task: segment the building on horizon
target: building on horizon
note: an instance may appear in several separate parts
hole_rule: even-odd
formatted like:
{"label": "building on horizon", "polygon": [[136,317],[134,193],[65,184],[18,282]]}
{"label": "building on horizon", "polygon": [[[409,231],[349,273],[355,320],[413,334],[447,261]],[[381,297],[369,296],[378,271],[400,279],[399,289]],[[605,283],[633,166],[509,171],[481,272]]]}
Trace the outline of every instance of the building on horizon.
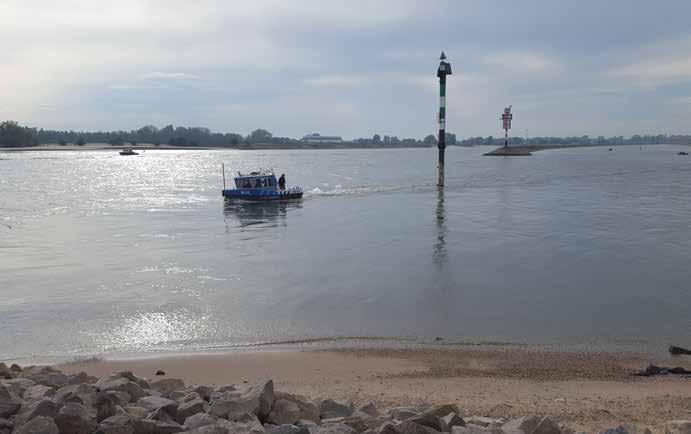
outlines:
{"label": "building on horizon", "polygon": [[343,141],[342,136],[323,136],[318,133],[314,133],[303,136],[302,141],[308,143],[342,143]]}

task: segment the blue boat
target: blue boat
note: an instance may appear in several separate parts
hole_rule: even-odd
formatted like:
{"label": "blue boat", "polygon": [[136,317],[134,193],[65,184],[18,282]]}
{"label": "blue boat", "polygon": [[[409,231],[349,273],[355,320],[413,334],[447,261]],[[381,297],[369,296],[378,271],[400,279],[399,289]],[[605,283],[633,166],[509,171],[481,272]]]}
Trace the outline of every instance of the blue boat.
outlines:
{"label": "blue boat", "polygon": [[224,184],[222,192],[223,197],[231,199],[238,199],[260,201],[285,200],[290,200],[301,199],[303,195],[303,191],[301,187],[295,186],[288,188],[281,188],[273,171],[262,170],[245,174],[238,172],[237,176],[234,178],[235,188],[226,189],[225,170],[223,170],[223,180]]}

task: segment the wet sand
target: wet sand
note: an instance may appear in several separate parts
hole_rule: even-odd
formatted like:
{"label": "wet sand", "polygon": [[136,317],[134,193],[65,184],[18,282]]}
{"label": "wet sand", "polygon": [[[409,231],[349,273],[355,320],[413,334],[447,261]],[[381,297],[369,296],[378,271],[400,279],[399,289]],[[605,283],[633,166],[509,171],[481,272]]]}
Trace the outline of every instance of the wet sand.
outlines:
{"label": "wet sand", "polygon": [[221,385],[272,377],[278,390],[305,395],[312,398],[326,397],[363,403],[371,401],[383,408],[405,405],[456,403],[468,414],[507,418],[529,414],[549,415],[570,426],[587,430],[602,429],[624,423],[634,423],[660,428],[666,420],[691,418],[691,379],[680,376],[643,378],[629,375],[651,363],[667,366],[681,366],[691,369],[691,357],[654,357],[633,354],[569,353],[514,348],[394,349],[368,348],[319,351],[268,351],[213,354],[171,355],[122,360],[92,359],[65,364],[59,367],[68,372],[85,371],[92,375],[103,376],[119,370],[130,370],[140,376],[152,378],[158,369],[165,371],[168,377],[182,378],[188,383]]}

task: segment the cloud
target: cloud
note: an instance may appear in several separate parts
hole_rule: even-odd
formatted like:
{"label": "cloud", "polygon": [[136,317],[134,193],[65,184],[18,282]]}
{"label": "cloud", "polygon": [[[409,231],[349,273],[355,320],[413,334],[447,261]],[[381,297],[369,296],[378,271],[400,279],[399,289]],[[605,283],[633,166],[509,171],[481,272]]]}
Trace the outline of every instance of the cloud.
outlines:
{"label": "cloud", "polygon": [[559,62],[542,54],[525,52],[500,52],[488,55],[484,57],[484,63],[491,67],[498,67],[508,72],[517,73],[547,73],[559,70]]}
{"label": "cloud", "polygon": [[655,87],[663,85],[680,83],[691,82],[691,58],[685,56],[684,58],[666,59],[655,59],[615,68],[610,71],[610,75],[614,77],[633,81],[638,85]]}
{"label": "cloud", "polygon": [[150,72],[141,75],[139,79],[146,80],[198,80],[201,78],[197,75],[180,72]]}
{"label": "cloud", "polygon": [[304,83],[308,86],[324,87],[329,88],[335,87],[340,88],[346,88],[361,87],[368,84],[372,84],[373,78],[360,75],[328,75],[330,76],[318,77],[311,77],[304,80]]}

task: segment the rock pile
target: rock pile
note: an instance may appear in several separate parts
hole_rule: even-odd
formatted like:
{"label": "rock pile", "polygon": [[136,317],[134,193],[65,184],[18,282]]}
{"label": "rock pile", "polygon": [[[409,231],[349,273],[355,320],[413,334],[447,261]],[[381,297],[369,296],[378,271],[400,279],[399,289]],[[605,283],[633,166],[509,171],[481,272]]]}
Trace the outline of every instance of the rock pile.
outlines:
{"label": "rock pile", "polygon": [[[573,430],[560,426],[548,417],[529,416],[509,421],[475,416],[466,418],[456,405],[450,404],[426,408],[398,407],[382,412],[371,403],[357,408],[351,404],[327,399],[313,401],[302,396],[274,391],[274,383],[270,380],[251,385],[227,385],[220,387],[185,385],[181,379],[159,378],[152,381],[138,377],[126,370],[100,379],[85,374],[67,375],[51,367],[8,367],[0,362],[0,434],[171,434],[182,432],[197,434],[533,434],[571,434]],[[691,421],[671,421],[664,427],[667,433],[691,433]],[[604,432],[610,434],[645,433],[649,430],[629,427],[617,427]]]}

